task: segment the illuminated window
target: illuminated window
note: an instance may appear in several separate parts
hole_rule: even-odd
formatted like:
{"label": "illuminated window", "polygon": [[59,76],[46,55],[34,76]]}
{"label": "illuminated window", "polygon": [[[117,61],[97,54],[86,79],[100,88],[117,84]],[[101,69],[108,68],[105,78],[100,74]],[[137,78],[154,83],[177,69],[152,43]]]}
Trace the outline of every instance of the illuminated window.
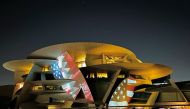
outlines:
{"label": "illuminated window", "polygon": [[90,78],[95,78],[95,77],[94,73],[90,73]]}
{"label": "illuminated window", "polygon": [[82,62],[76,62],[78,67],[78,68],[85,67],[86,67],[86,65],[85,61],[80,61]]}
{"label": "illuminated window", "polygon": [[98,71],[97,76],[97,78],[107,78],[108,77],[107,73],[99,73]]}
{"label": "illuminated window", "polygon": [[118,75],[118,78],[125,78],[125,77],[124,73],[123,75]]}
{"label": "illuminated window", "polygon": [[128,77],[127,82],[129,84],[136,84],[137,83],[136,80],[130,79]]}
{"label": "illuminated window", "polygon": [[49,67],[45,66],[47,67],[43,67],[42,70],[42,72],[46,72],[49,71]]}
{"label": "illuminated window", "polygon": [[35,91],[42,91],[43,90],[43,86],[33,86],[32,90]]}
{"label": "illuminated window", "polygon": [[54,85],[56,86],[50,86],[48,85],[44,87],[46,91],[47,90],[62,90],[62,86],[58,86]]}
{"label": "illuminated window", "polygon": [[45,90],[54,90],[54,87],[52,86],[47,86],[46,85]]}

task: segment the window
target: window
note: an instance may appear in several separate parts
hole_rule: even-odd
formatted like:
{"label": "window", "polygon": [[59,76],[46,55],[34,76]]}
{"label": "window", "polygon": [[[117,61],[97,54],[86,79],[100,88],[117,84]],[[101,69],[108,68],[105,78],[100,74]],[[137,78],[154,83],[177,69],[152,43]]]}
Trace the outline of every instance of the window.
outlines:
{"label": "window", "polygon": [[54,74],[45,74],[46,80],[55,80],[54,76],[52,75]]}
{"label": "window", "polygon": [[90,78],[95,78],[95,77],[94,73],[90,73]]}
{"label": "window", "polygon": [[36,81],[41,80],[41,73],[37,73],[34,75],[34,79],[32,80]]}
{"label": "window", "polygon": [[35,91],[42,91],[43,90],[43,86],[33,86],[32,90]]}
{"label": "window", "polygon": [[97,74],[97,78],[107,78],[108,76],[109,75],[105,72],[101,73],[103,72],[100,73],[99,71]]}
{"label": "window", "polygon": [[78,67],[81,68],[82,67],[86,67],[86,65],[85,61],[80,61],[82,62],[76,62]]}
{"label": "window", "polygon": [[118,78],[125,78],[125,75],[124,74],[120,74],[119,76],[118,74]]}
{"label": "window", "polygon": [[60,86],[51,86],[47,85],[46,87],[45,85],[45,90],[62,90],[62,87]]}
{"label": "window", "polygon": [[46,72],[49,71],[49,66],[46,66],[42,67],[42,72]]}

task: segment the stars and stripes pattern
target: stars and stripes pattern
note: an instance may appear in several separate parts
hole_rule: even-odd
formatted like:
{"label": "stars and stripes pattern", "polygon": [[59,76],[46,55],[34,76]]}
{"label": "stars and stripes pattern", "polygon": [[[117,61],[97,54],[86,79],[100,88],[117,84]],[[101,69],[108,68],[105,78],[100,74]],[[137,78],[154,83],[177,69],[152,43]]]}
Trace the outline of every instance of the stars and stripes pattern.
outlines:
{"label": "stars and stripes pattern", "polygon": [[135,87],[136,81],[132,78],[127,78],[123,80],[117,88],[113,94],[110,101],[109,106],[128,106],[128,104],[132,98],[134,94],[134,92],[133,92]]}
{"label": "stars and stripes pattern", "polygon": [[88,102],[92,102],[94,101],[90,90],[86,82],[86,81],[77,65],[76,64],[74,60],[69,54],[70,53],[65,52],[61,54],[65,57],[64,58],[65,62],[67,62],[66,67],[61,70],[64,72],[65,72],[65,76],[70,79],[72,79],[76,81],[76,83],[75,87],[80,87],[82,90],[85,96],[85,98]]}
{"label": "stars and stripes pattern", "polygon": [[[52,64],[51,66],[52,72],[53,70],[53,74],[56,80],[57,79],[70,79],[74,80],[74,83],[76,84],[70,83],[62,86],[62,87],[67,93],[68,94],[72,94],[73,97],[76,97],[78,92],[82,89],[83,92],[85,96],[85,98],[88,102],[92,102],[94,101],[92,95],[88,86],[85,79],[82,74],[80,70],[76,64],[74,60],[69,54],[70,53],[64,52],[59,56],[57,58],[57,63]],[[76,89],[78,90],[75,90]]]}
{"label": "stars and stripes pattern", "polygon": [[55,79],[63,79],[63,76],[61,71],[60,68],[59,68],[57,63],[55,63],[51,65],[51,68]]}
{"label": "stars and stripes pattern", "polygon": [[67,60],[66,60],[64,55],[61,55],[57,57],[57,62],[51,65],[51,68],[53,72],[53,74],[56,80],[57,79],[62,79],[67,78],[65,79],[70,79],[71,74],[70,69],[68,65],[68,64]]}

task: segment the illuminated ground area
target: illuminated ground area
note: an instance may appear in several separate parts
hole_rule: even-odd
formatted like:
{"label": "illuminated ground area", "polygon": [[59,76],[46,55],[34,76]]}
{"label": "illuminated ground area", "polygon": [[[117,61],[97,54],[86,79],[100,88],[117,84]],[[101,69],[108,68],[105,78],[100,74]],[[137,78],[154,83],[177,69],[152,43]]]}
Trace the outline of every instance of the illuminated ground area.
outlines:
{"label": "illuminated ground area", "polygon": [[158,64],[144,63],[139,60],[133,52],[126,48],[121,47],[109,44],[89,42],[77,42],[73,43],[68,43],[55,45],[46,47],[35,51],[28,56],[27,59],[9,61],[3,64],[3,67],[11,71],[15,72],[15,85],[9,108],[18,109],[40,108],[38,109],[47,108],[51,109],[58,108],[104,108],[139,107],[137,108],[167,107],[186,106],[180,108],[188,108],[190,95],[189,88],[189,83],[187,82],[175,83],[170,77],[172,70],[170,67]]}

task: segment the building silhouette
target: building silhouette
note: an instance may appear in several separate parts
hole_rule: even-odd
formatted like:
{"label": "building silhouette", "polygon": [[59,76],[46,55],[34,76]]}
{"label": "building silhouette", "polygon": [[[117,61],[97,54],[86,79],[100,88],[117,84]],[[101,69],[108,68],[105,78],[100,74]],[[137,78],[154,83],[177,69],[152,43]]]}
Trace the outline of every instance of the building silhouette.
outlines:
{"label": "building silhouette", "polygon": [[189,82],[180,82],[176,83],[169,77],[173,70],[169,67],[161,64],[144,63],[139,59],[136,56],[133,52],[126,48],[114,45],[102,43],[88,42],[75,42],[71,43],[67,43],[54,45],[39,49],[31,53],[26,59],[18,60],[12,60],[4,63],[2,67],[15,73],[15,85],[11,101],[10,108],[15,109],[23,108],[24,109],[41,109],[46,108],[50,109],[63,108],[137,108],[160,108],[164,107],[179,108],[188,108],[190,97]]}

